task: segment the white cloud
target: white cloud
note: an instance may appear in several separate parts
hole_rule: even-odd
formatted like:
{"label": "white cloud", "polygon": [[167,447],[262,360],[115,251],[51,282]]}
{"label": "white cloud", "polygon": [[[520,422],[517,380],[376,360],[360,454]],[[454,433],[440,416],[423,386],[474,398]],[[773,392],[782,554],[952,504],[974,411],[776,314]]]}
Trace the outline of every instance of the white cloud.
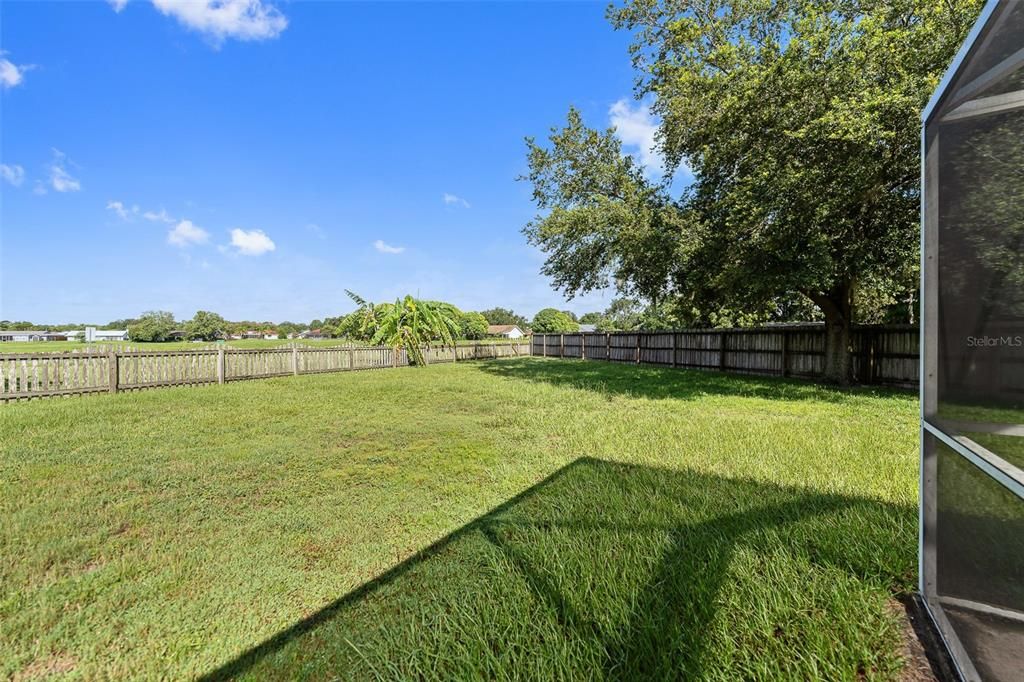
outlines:
{"label": "white cloud", "polygon": [[116,213],[121,219],[126,221],[130,220],[130,212],[121,201],[116,201],[110,200],[107,204],[106,208]]}
{"label": "white cloud", "polygon": [[288,25],[287,19],[276,7],[261,0],[152,0],[154,6],[165,16],[172,16],[185,26],[206,35],[219,44],[229,37],[241,40],[262,40],[277,37]]}
{"label": "white cloud", "polygon": [[24,169],[19,165],[0,164],[0,174],[5,181],[18,188],[23,183],[24,177]]}
{"label": "white cloud", "polygon": [[0,84],[4,89],[14,87],[22,83],[24,79],[24,73],[34,68],[34,65],[19,65],[15,64],[2,56],[7,53],[0,50]]}
{"label": "white cloud", "polygon": [[255,230],[247,231],[237,228],[231,230],[231,245],[235,247],[239,253],[243,255],[258,256],[276,249],[275,243],[261,230]]}
{"label": "white cloud", "polygon": [[159,212],[147,211],[142,214],[144,219],[154,222],[162,222],[172,224],[175,222],[175,218],[168,215],[165,209],[161,209]]}
{"label": "white cloud", "polygon": [[107,0],[115,12],[119,13],[124,9],[128,2],[128,0]]}
{"label": "white cloud", "polygon": [[140,216],[146,220],[153,222],[158,222],[172,225],[179,222],[177,219],[169,215],[165,209],[162,209],[158,212],[151,210],[142,211],[137,203],[129,206],[120,201],[116,201],[110,200],[107,205],[107,209],[113,211],[124,220],[129,221]]}
{"label": "white cloud", "polygon": [[443,200],[446,205],[456,205],[461,206],[465,208],[470,208],[470,204],[464,199],[456,195],[447,192],[443,194]]}
{"label": "white cloud", "polygon": [[82,188],[79,180],[70,175],[65,167],[67,160],[67,155],[56,148],[52,149],[53,155],[53,161],[49,168],[50,174],[50,183],[53,189],[59,192],[77,192]]}
{"label": "white cloud", "polygon": [[182,220],[173,228],[168,232],[167,239],[169,244],[180,247],[186,247],[193,244],[205,244],[209,239],[209,233],[204,230],[200,227],[195,225],[189,220]]}
{"label": "white cloud", "polygon": [[617,136],[626,148],[634,148],[637,161],[648,173],[661,174],[664,168],[664,160],[656,145],[656,133],[658,129],[658,123],[651,113],[649,105],[640,101],[634,109],[626,98],[617,101],[609,109],[610,124],[615,127]]}
{"label": "white cloud", "polygon": [[405,251],[405,247],[389,245],[382,240],[377,239],[373,244],[375,249],[379,252],[389,254],[398,254]]}
{"label": "white cloud", "polygon": [[44,184],[40,181],[36,179],[35,184],[33,191],[34,195],[43,195],[47,194],[47,190]]}
{"label": "white cloud", "polygon": [[55,165],[51,167],[51,184],[54,189],[59,192],[73,192],[78,191],[82,188],[80,182],[69,174],[62,166]]}

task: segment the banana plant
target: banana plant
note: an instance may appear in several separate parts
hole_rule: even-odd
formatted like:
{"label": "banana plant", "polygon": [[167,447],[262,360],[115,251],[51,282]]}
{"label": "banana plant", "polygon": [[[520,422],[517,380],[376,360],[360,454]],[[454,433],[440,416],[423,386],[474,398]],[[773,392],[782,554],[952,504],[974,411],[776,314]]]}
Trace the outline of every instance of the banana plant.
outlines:
{"label": "banana plant", "polygon": [[359,306],[361,317],[361,331],[373,332],[371,343],[388,346],[397,351],[405,349],[411,365],[422,366],[427,365],[423,350],[430,348],[432,344],[454,347],[460,329],[457,317],[452,311],[452,306],[437,302],[416,299],[409,295],[396,300],[394,304],[373,304],[354,293],[346,290],[347,295]]}

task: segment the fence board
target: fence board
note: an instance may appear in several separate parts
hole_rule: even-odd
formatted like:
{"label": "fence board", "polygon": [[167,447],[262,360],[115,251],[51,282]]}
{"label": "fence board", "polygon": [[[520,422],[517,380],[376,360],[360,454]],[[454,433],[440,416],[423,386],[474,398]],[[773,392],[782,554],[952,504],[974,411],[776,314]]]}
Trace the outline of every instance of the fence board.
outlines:
{"label": "fence board", "polygon": [[[144,389],[168,386],[198,385],[299,374],[376,369],[410,365],[409,353],[388,348],[342,345],[335,347],[311,347],[292,345],[278,348],[244,349],[209,347],[196,350],[173,351],[132,348],[88,349],[84,351],[0,354],[0,402],[37,398]],[[452,348],[434,347],[423,350],[427,364],[530,355],[531,349],[527,341],[508,344],[482,344]]]}
{"label": "fence board", "polygon": [[[824,371],[825,331],[822,325],[796,325],[747,329],[692,329],[675,331],[549,334],[535,334],[530,342],[533,355],[714,370],[746,374],[789,376],[811,378],[821,377]],[[919,330],[911,325],[855,326],[852,335],[854,377],[858,382],[910,387],[917,385],[919,366],[918,356]]]}

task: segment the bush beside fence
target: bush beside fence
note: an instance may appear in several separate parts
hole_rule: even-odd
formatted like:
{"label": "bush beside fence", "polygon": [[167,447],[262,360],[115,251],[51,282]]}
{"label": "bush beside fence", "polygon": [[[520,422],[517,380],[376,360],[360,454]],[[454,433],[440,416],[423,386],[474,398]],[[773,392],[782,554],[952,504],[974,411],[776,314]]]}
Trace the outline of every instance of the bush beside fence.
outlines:
{"label": "bush beside fence", "polygon": [[[825,331],[821,324],[744,329],[707,329],[653,332],[578,333],[566,334],[534,334],[532,341],[532,355],[548,357],[573,358],[711,370],[749,374],[820,378],[824,368]],[[918,329],[913,325],[855,326],[852,336],[854,378],[858,383],[916,387],[919,373]]]}
{"label": "bush beside fence", "polygon": [[[216,384],[232,381],[326,372],[353,371],[410,365],[407,353],[386,347],[316,347],[294,346],[285,348],[243,349],[220,347],[180,351],[143,349],[73,352],[0,354],[0,402],[34,398],[125,391],[168,386]],[[424,353],[427,364],[530,355],[529,343],[519,343],[427,348]]]}

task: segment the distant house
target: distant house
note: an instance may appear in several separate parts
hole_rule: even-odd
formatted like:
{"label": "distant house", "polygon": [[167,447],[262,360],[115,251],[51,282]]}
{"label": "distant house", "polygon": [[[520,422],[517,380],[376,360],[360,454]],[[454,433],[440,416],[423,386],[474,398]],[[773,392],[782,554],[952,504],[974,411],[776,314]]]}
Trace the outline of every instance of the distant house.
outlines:
{"label": "distant house", "polygon": [[275,340],[279,339],[279,335],[277,333],[270,331],[265,331],[262,337],[265,340]]}
{"label": "distant house", "polygon": [[299,334],[299,338],[306,339],[322,339],[327,338],[322,329],[309,329],[304,331]]}
{"label": "distant house", "polygon": [[83,330],[76,330],[60,333],[67,340],[83,340],[90,343],[97,342],[127,341],[129,337],[127,330],[104,330],[89,326]]}
{"label": "distant house", "polygon": [[245,330],[238,338],[245,339],[263,339],[264,331],[250,330]]}
{"label": "distant house", "polygon": [[184,330],[174,330],[169,332],[167,336],[167,340],[172,340],[177,341],[186,339],[188,333]]}
{"label": "distant house", "polygon": [[127,330],[103,330],[92,327],[86,327],[85,332],[85,342],[92,342],[128,341],[129,336]]}
{"label": "distant house", "polygon": [[499,336],[511,339],[518,339],[527,335],[516,325],[488,325],[488,336]]}
{"label": "distant house", "polygon": [[584,333],[592,333],[597,331],[596,324],[579,324],[579,332]]}
{"label": "distant house", "polygon": [[36,341],[45,341],[48,333],[44,330],[0,330],[0,342],[11,341],[17,342]]}

